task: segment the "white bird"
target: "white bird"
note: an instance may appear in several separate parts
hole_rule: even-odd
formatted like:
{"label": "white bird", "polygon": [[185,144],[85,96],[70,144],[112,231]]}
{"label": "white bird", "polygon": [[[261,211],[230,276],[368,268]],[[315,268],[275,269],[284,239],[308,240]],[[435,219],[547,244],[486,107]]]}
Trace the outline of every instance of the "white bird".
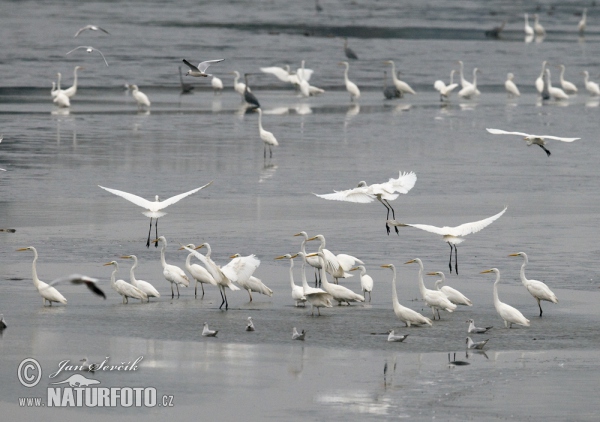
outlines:
{"label": "white bird", "polygon": [[523,141],[524,139],[529,147],[534,144],[539,146],[546,152],[547,156],[551,155],[550,151],[545,147],[547,139],[556,140],[564,142],[572,142],[581,138],[568,138],[545,135],[536,135],[519,132],[508,132],[503,130],[487,128],[486,129],[489,133],[497,135],[512,135],[523,136]]}
{"label": "white bird", "polygon": [[473,82],[471,85],[461,89],[457,94],[458,96],[469,99],[475,95],[479,95],[479,91],[477,88],[477,73],[480,72],[478,68],[474,68],[473,71]]}
{"label": "white bird", "polygon": [[454,83],[453,80],[455,70],[451,70],[450,77],[450,84],[446,85],[442,80],[436,80],[434,83],[434,87],[440,94],[440,101],[443,101],[444,99],[448,99],[451,93],[459,84]]}
{"label": "white bird", "polygon": [[427,305],[432,309],[433,314],[433,318],[435,321],[436,309],[437,311],[438,319],[441,319],[439,311],[441,309],[451,313],[457,308],[457,305],[451,302],[443,292],[436,290],[432,290],[425,287],[423,277],[424,268],[422,262],[419,258],[416,258],[405,263],[405,264],[418,263],[419,267],[418,281],[420,293]]}
{"label": "white bird", "polygon": [[564,79],[565,67],[562,63],[559,67],[561,69],[560,76],[560,83],[563,90],[568,94],[577,93],[578,91],[577,87],[572,83]]}
{"label": "white bird", "polygon": [[52,307],[52,302],[67,304],[67,299],[59,292],[55,288],[44,282],[39,279],[37,274],[36,267],[36,262],[38,258],[37,250],[32,246],[28,246],[30,247],[16,249],[19,251],[25,251],[29,250],[33,251],[34,255],[32,266],[32,277],[34,285],[43,299],[43,306],[45,306],[47,300]]}
{"label": "white bird", "polygon": [[[202,299],[205,293],[203,284],[209,284],[217,287],[217,283],[213,277],[208,271],[207,269],[197,264],[191,264],[191,257],[195,255],[191,252],[186,259],[185,266],[186,270],[190,273],[195,280],[195,297],[197,297],[197,286],[199,282],[201,284],[202,292]],[[187,247],[191,249],[195,249],[197,247],[193,244],[188,244]],[[185,249],[183,246],[179,250]]]}
{"label": "white bird", "polygon": [[306,263],[315,269],[315,282],[317,284],[320,267],[320,261],[318,256],[309,258],[306,258],[306,254],[305,245],[309,238],[308,234],[304,231],[294,234],[294,236],[303,236],[303,240],[301,244],[301,248],[300,249],[303,254],[303,258]]}
{"label": "white bird", "polygon": [[[369,185],[364,181],[360,181],[357,187],[342,191],[335,191],[329,194],[313,194],[316,196],[324,199],[360,203],[368,203],[372,202],[376,199],[384,205],[387,211],[386,220],[386,230],[389,236],[390,230],[387,220],[391,209],[393,219],[395,219],[395,213],[393,208],[389,203],[390,200],[394,200],[398,197],[400,193],[405,194],[409,192],[415,185],[418,176],[413,172],[404,172],[400,171],[397,179],[390,178],[387,182]],[[395,230],[397,234],[399,233],[397,227]]]}
{"label": "white bird", "polygon": [[471,349],[482,350],[485,346],[489,340],[490,339],[487,339],[482,341],[474,342],[470,337],[466,337],[466,345],[467,349]]}
{"label": "white bird", "polygon": [[[461,85],[462,89],[464,89],[472,86],[473,84],[464,78],[464,66],[463,62],[459,60],[460,61],[457,61],[459,65],[459,73]],[[475,87],[475,95],[479,95],[480,91]]]}
{"label": "white bird", "polygon": [[[308,97],[311,95],[310,90],[310,85],[307,80],[305,80],[302,76],[303,72],[296,75],[298,86],[303,97]],[[305,62],[303,59],[301,62],[301,69],[304,69]]]}
{"label": "white bird", "polygon": [[559,100],[568,99],[569,97],[561,88],[553,87],[551,83],[551,74],[549,69],[546,69],[545,71],[547,75],[548,89],[549,95],[556,100]]}
{"label": "white bird", "polygon": [[547,61],[543,61],[542,64],[542,69],[540,74],[536,80],[535,83],[536,89],[541,95],[544,90],[544,78]]}
{"label": "white bird", "polygon": [[251,275],[247,276],[240,276],[239,268],[243,268],[254,267],[255,270],[259,266],[260,262],[255,255],[251,255],[243,257],[237,253],[229,257],[233,260],[221,269],[226,272],[229,269],[234,270],[237,276],[235,281],[242,289],[248,291],[250,302],[254,301],[250,292],[255,292],[272,297],[274,291],[268,287],[259,279]]}
{"label": "white bird", "polygon": [[585,30],[586,26],[587,8],[584,8],[582,13],[582,17],[578,24],[578,32],[581,34],[583,34]]}
{"label": "white bird", "polygon": [[123,303],[128,303],[128,299],[129,297],[141,300],[142,301],[149,299],[146,294],[136,287],[128,283],[121,279],[115,281],[115,275],[118,270],[118,264],[115,260],[110,262],[103,264],[106,266],[112,265],[115,267],[111,275],[111,287],[121,295]]}
{"label": "white bird", "polygon": [[311,315],[314,316],[314,308],[316,307],[318,311],[318,315],[320,316],[320,307],[332,307],[332,303],[333,297],[323,289],[310,287],[307,282],[306,277],[305,271],[305,267],[308,261],[307,255],[301,251],[297,254],[303,258],[302,270],[301,270],[303,290],[304,295],[309,303],[311,304]]}
{"label": "white bird", "polygon": [[544,28],[539,22],[539,18],[538,14],[534,14],[534,23],[533,28],[536,35],[541,36],[546,34],[546,32]]}
{"label": "white bird", "polygon": [[98,30],[110,35],[110,33],[104,29],[98,26],[92,25],[87,25],[83,27],[79,29],[78,29],[74,36],[75,37],[77,37],[81,33],[86,30],[98,31]]}
{"label": "white bird", "polygon": [[82,48],[86,49],[86,52],[90,53],[94,51],[97,51],[102,57],[107,67],[108,67],[108,63],[103,53],[99,50],[91,46],[79,46],[75,48],[66,53],[66,55],[68,55],[77,50]]}
{"label": "white bird", "polygon": [[400,223],[394,220],[389,220],[388,224],[404,227],[412,227],[440,235],[442,236],[442,240],[450,245],[451,249],[449,265],[450,269],[450,273],[452,273],[451,260],[453,246],[455,251],[455,268],[456,274],[458,274],[457,265],[457,251],[456,246],[465,240],[463,237],[469,234],[475,233],[483,229],[502,216],[507,209],[506,206],[502,211],[495,215],[479,221],[467,223],[454,227],[447,227],[449,226],[439,227],[421,224],[406,224]]}
{"label": "white bird", "polygon": [[[324,236],[320,234],[308,239],[308,241],[319,240],[320,242],[319,252],[323,252],[326,264],[325,270],[333,276],[337,285],[339,278],[348,278],[353,276],[347,272],[357,264],[365,264],[359,259],[347,254],[341,254],[335,255],[327,249],[325,249],[326,243]],[[310,254],[306,257],[315,256]]]}
{"label": "white bird", "polygon": [[202,336],[211,337],[216,337],[218,332],[218,330],[210,330],[206,321],[204,324],[204,325],[202,333]]}
{"label": "white bird", "polygon": [[600,95],[600,88],[598,84],[589,80],[589,72],[587,71],[583,71],[582,73],[584,76],[584,81],[586,89],[592,96],[596,96]]}
{"label": "white bird", "polygon": [[217,93],[221,93],[224,87],[222,80],[215,76],[212,76],[211,83],[211,85],[213,89],[215,96]]}
{"label": "white bird", "polygon": [[106,295],[98,286],[98,279],[90,277],[85,275],[77,274],[70,274],[70,275],[58,278],[47,284],[52,287],[53,285],[67,282],[73,284],[83,284],[90,290],[95,294],[101,296],[106,300]]}
{"label": "white bird", "polygon": [[295,340],[299,340],[304,341],[306,332],[304,329],[301,332],[301,333],[298,332],[296,327],[293,327],[292,335],[292,339]]}
{"label": "white bird", "polygon": [[78,78],[77,71],[85,68],[81,66],[76,66],[73,73],[74,75],[73,85],[69,88],[64,90],[64,94],[68,97],[72,97],[76,94],[77,90],[77,86]]}
{"label": "white bird", "polygon": [[260,70],[264,73],[271,74],[273,75],[282,82],[293,83],[291,79],[292,75],[289,65],[286,65],[285,68],[275,66],[269,67],[261,67]]}
{"label": "white bird", "polygon": [[520,96],[520,92],[518,88],[514,82],[513,81],[514,77],[514,73],[508,73],[507,75],[507,79],[505,82],[505,88],[508,93],[509,97],[516,96]]}
{"label": "white bird", "polygon": [[524,31],[526,36],[532,36],[534,35],[534,31],[533,29],[529,24],[528,18],[528,14],[526,13],[524,14],[525,22]]}
{"label": "white bird", "polygon": [[150,283],[146,281],[136,279],[134,272],[138,265],[138,261],[136,255],[125,255],[120,257],[123,259],[133,259],[134,263],[130,269],[130,283],[136,287],[147,295],[148,303],[150,297],[160,297],[160,294],[154,286]]}
{"label": "white bird", "polygon": [[291,294],[292,298],[295,302],[295,306],[298,307],[300,301],[305,307],[306,298],[304,294],[304,290],[302,286],[297,286],[294,282],[293,271],[294,263],[293,259],[299,255],[295,254],[296,255],[284,254],[286,255],[275,257],[276,260],[286,259],[290,259],[290,267],[289,271],[290,275],[290,283],[292,291]]}
{"label": "white bird", "polygon": [[468,332],[468,333],[472,333],[481,334],[485,333],[492,328],[493,328],[493,326],[485,327],[476,327],[473,319],[470,319],[465,322],[469,323]]}
{"label": "white bird", "polygon": [[[118,190],[105,187],[98,185],[101,188],[113,194],[121,197],[147,210],[142,213],[146,216],[150,218],[150,228],[148,236],[147,245],[148,248],[150,244],[150,235],[152,224],[152,218],[156,219],[155,226],[156,236],[158,239],[157,226],[157,222],[158,218],[163,217],[167,212],[160,211],[167,207],[196,192],[212,184],[212,181],[205,185],[187,192],[171,197],[161,202],[158,195],[155,196],[155,201],[153,202],[133,194]],[[158,243],[154,244],[157,248]]]}
{"label": "white bird", "polygon": [[494,283],[493,291],[494,305],[498,313],[504,321],[506,328],[511,328],[513,324],[516,324],[524,326],[530,326],[530,321],[524,317],[522,313],[515,308],[499,300],[497,285],[500,280],[500,273],[497,268],[493,268],[481,272],[481,274],[494,272],[496,275],[496,279]]}
{"label": "white bird", "polygon": [[530,280],[525,277],[525,268],[528,263],[528,259],[527,254],[523,252],[510,254],[509,256],[522,256],[524,259],[520,272],[520,278],[523,284],[531,295],[535,298],[538,304],[540,311],[540,318],[542,316],[541,300],[548,301],[554,303],[558,303],[558,298],[550,289],[546,284],[540,281],[536,280]]}
{"label": "white bird", "polygon": [[137,102],[138,110],[142,110],[145,106],[146,108],[150,107],[151,103],[147,95],[140,91],[139,90],[138,86],[134,84],[135,85],[130,85],[130,88],[132,92],[132,95],[136,101]]}
{"label": "white bird", "polygon": [[65,93],[64,95],[64,91],[58,91],[57,95],[54,97],[53,102],[57,104],[60,108],[66,108],[70,107],[70,102],[69,98]]}
{"label": "white bird", "polygon": [[179,286],[188,287],[189,285],[189,279],[183,270],[175,265],[167,264],[165,257],[165,250],[167,246],[167,239],[163,236],[161,236],[153,242],[162,242],[161,253],[161,264],[163,268],[163,275],[167,281],[171,283],[172,297],[173,300],[174,296],[174,292],[173,285],[175,285],[177,289],[178,295],[178,299],[180,295],[179,290]]}
{"label": "white bird", "polygon": [[97,366],[98,365],[93,363],[89,364],[88,361],[87,357],[84,357],[84,358],[79,361],[82,362],[81,366],[81,370],[89,372],[94,373]]}
{"label": "white bird", "polygon": [[314,256],[318,255],[322,261],[321,275],[321,279],[322,285],[324,290],[332,296],[334,300],[338,301],[338,305],[340,305],[344,302],[349,305],[352,301],[365,302],[364,296],[357,294],[349,289],[343,286],[329,283],[327,279],[325,268],[325,256],[323,252],[318,252],[316,253],[307,255],[307,257]]}
{"label": "white bird", "polygon": [[390,64],[392,67],[392,77],[394,85],[400,92],[405,93],[409,93],[413,95],[417,94],[416,93],[407,83],[397,78],[395,69],[395,65],[394,61],[391,60],[383,62],[386,64]]}
{"label": "white bird", "polygon": [[262,122],[262,111],[260,107],[255,110],[257,110],[259,114],[258,120],[259,134],[264,144],[264,158],[266,158],[267,145],[269,149],[270,156],[272,159],[272,151],[271,147],[280,145],[272,132],[267,131],[263,129]]}
{"label": "white bird", "polygon": [[380,266],[383,268],[389,268],[393,271],[392,286],[392,301],[394,312],[399,319],[404,322],[407,327],[410,327],[412,325],[420,325],[427,324],[432,326],[432,322],[429,318],[425,317],[417,312],[400,304],[398,299],[396,285],[396,270],[394,264],[388,264]]}
{"label": "white bird", "polygon": [[394,330],[389,330],[388,332],[388,336],[387,341],[390,342],[401,342],[405,340],[408,336],[408,334],[406,335],[395,335],[395,334]]}
{"label": "white bird", "polygon": [[185,59],[181,60],[191,69],[186,72],[186,76],[201,77],[205,77],[212,76],[211,74],[207,74],[206,71],[211,64],[220,62],[225,59],[217,59],[200,62],[196,67]]}
{"label": "white bird", "polygon": [[454,304],[459,305],[472,306],[472,301],[459,291],[447,285],[441,286],[446,281],[444,273],[439,271],[437,272],[433,272],[427,273],[427,275],[434,276],[441,276],[441,279],[435,282],[435,286],[437,290],[445,294],[448,299]]}
{"label": "white bird", "polygon": [[[244,99],[244,93],[246,89],[246,84],[242,82],[238,82],[239,78],[240,80],[240,75],[238,71],[234,71],[231,73],[235,76],[234,79],[234,89],[241,97],[243,103]],[[251,92],[250,88],[247,90]]]}
{"label": "white bird", "polygon": [[371,302],[371,294],[373,287],[373,280],[371,276],[366,273],[366,269],[363,265],[359,265],[359,266],[352,268],[350,271],[360,270],[360,276],[361,288],[364,296],[366,297],[366,292],[370,293],[369,294],[369,302]]}
{"label": "white bird", "polygon": [[255,328],[253,322],[252,317],[248,317],[248,323],[247,321],[246,331],[255,331]]}
{"label": "white bird", "polygon": [[348,75],[349,67],[349,63],[345,61],[341,62],[337,64],[345,66],[344,77],[344,78],[346,89],[350,94],[351,98],[351,101],[359,100],[357,99],[360,98],[360,91],[356,84],[349,80]]}
{"label": "white bird", "polygon": [[64,90],[62,90],[60,85],[62,76],[61,72],[57,72],[57,83],[53,82],[52,85],[51,95],[53,99],[54,98],[60,93],[64,93]]}

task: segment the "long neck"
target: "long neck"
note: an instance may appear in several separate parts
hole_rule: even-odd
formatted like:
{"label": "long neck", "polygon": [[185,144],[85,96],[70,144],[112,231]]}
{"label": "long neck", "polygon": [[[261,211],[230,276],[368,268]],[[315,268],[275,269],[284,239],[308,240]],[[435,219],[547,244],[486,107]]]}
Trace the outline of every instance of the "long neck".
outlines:
{"label": "long neck", "polygon": [[392,267],[393,276],[392,281],[392,298],[394,310],[395,309],[400,307],[400,305],[397,294],[396,282],[396,278],[397,276],[395,267]]}
{"label": "long neck", "polygon": [[191,253],[187,256],[185,264],[187,270],[191,272],[190,270],[191,266],[191,258],[194,254]]}
{"label": "long neck", "polygon": [[290,282],[292,289],[295,287],[293,275],[293,271],[294,263],[293,259],[290,259],[290,270],[289,268],[290,276]]}
{"label": "long neck", "polygon": [[525,268],[528,263],[528,259],[525,255],[524,258],[524,259],[520,272],[520,277],[522,282],[526,287],[527,278],[526,280],[525,273]]}
{"label": "long neck", "polygon": [[499,299],[498,294],[497,284],[499,283],[500,279],[500,275],[498,272],[496,275],[496,280],[494,283],[493,293],[493,297],[494,303],[497,308],[500,303],[501,303]]}
{"label": "long neck", "polygon": [[454,84],[453,83],[453,79],[455,71],[453,69],[450,74],[450,85]]}
{"label": "long neck", "polygon": [[306,265],[306,261],[304,261],[302,265],[301,276],[302,274],[302,281],[303,289],[306,290],[309,288],[306,277],[305,269]]}
{"label": "long neck", "polygon": [[320,261],[321,263],[321,267],[320,272],[321,270],[321,281],[324,287],[326,287],[330,284],[327,279],[326,265],[324,257],[322,254],[319,254]]}
{"label": "long neck", "polygon": [[475,69],[473,72],[473,81],[472,86],[476,88],[477,82],[477,72]]}
{"label": "long neck", "polygon": [[211,254],[212,252],[211,248],[209,244],[205,244],[205,246],[207,249],[207,253],[205,254],[206,258],[210,259]]}
{"label": "long neck", "polygon": [[345,64],[344,78],[346,83],[349,82],[348,73],[349,69],[349,65],[347,64]]}
{"label": "long neck", "polygon": [[259,114],[258,120],[259,130],[262,132],[264,130],[262,126],[262,112],[259,108],[258,112]]}
{"label": "long neck", "polygon": [[565,66],[561,67],[560,77],[560,81],[563,82],[564,80],[565,67],[563,67]]}
{"label": "long neck", "polygon": [[163,268],[165,268],[167,265],[165,258],[165,256],[166,242],[163,242],[161,249],[161,263]]}
{"label": "long neck", "polygon": [[590,74],[586,73],[584,75],[584,81],[587,86],[589,79],[589,75]]}
{"label": "long neck", "polygon": [[435,288],[438,290],[440,290],[441,286],[443,282],[444,281],[440,279],[435,282]]}
{"label": "long neck", "polygon": [[302,251],[305,255],[306,253],[305,247],[306,245],[306,240],[307,242],[306,238],[302,241],[301,246],[301,253]]}
{"label": "long neck", "polygon": [[461,82],[462,83],[463,83],[467,80],[464,79],[464,65],[461,60],[461,62],[459,64],[460,66],[459,71]]}
{"label": "long neck", "polygon": [[76,87],[77,85],[78,76],[77,73],[77,68],[75,68],[74,71],[74,76],[73,87]]}
{"label": "long neck", "polygon": [[548,88],[550,88],[548,89],[552,88],[551,80],[551,76],[549,70],[547,73]]}
{"label": "long neck", "polygon": [[419,262],[418,262],[420,267],[419,272],[418,278],[419,282],[419,289],[422,296],[424,298],[426,291],[423,278],[423,269],[424,271],[422,264]]}
{"label": "long neck", "polygon": [[394,62],[391,63],[392,67],[392,78],[394,82],[397,82],[398,80],[397,75],[396,77],[395,64]]}
{"label": "long neck", "polygon": [[134,273],[135,268],[137,268],[138,263],[137,258],[134,258],[134,263],[131,268],[130,271],[130,278],[133,284],[136,280]]}
{"label": "long neck", "polygon": [[61,77],[62,77],[61,73],[58,73],[57,85],[57,89],[60,90],[61,90],[61,86],[60,85],[61,81]]}
{"label": "long neck", "polygon": [[118,268],[116,265],[112,273],[111,274],[111,286],[113,286],[113,289],[116,284],[115,279],[115,275],[118,270]]}
{"label": "long neck", "polygon": [[40,283],[40,281],[37,274],[36,266],[36,262],[38,258],[38,255],[36,250],[35,249],[33,250],[34,254],[34,258],[32,264],[32,277],[34,285],[34,286],[38,287]]}
{"label": "long neck", "polygon": [[545,71],[545,65],[547,64],[543,63],[542,68],[540,75],[540,78],[543,78]]}

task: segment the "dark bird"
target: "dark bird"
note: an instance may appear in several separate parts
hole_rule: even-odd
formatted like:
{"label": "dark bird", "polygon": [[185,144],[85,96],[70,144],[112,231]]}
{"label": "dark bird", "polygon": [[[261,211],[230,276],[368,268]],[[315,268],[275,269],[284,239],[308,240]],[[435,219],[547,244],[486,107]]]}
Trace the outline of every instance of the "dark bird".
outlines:
{"label": "dark bird", "polygon": [[92,278],[84,275],[78,274],[71,274],[71,275],[63,277],[56,279],[49,283],[47,288],[52,285],[65,282],[69,282],[73,284],[84,284],[95,294],[101,296],[106,299],[105,293],[97,286],[98,279]]}
{"label": "dark bird", "polygon": [[384,71],[384,79],[383,92],[385,99],[389,100],[397,98],[402,98],[402,92],[398,90],[395,86],[388,86],[387,83],[387,73],[388,72]]}
{"label": "dark bird", "polygon": [[354,51],[350,48],[347,46],[348,42],[347,38],[344,38],[344,52],[347,58],[356,60],[359,58],[358,57]]}
{"label": "dark bird", "polygon": [[503,21],[501,25],[495,27],[490,30],[485,31],[485,36],[489,38],[500,38],[500,34],[502,30],[503,30],[506,23],[506,21]]}
{"label": "dark bird", "polygon": [[244,75],[245,80],[244,99],[253,109],[256,108],[260,108],[260,104],[257,99],[255,95],[251,92],[249,87],[247,78],[248,74],[246,72]]}

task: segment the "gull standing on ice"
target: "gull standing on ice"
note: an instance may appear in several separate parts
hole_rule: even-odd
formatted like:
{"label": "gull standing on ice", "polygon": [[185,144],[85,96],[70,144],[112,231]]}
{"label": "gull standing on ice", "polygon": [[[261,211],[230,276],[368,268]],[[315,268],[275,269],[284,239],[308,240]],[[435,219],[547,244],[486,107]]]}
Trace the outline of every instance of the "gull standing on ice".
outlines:
{"label": "gull standing on ice", "polygon": [[405,340],[408,336],[408,334],[406,335],[395,335],[394,330],[389,330],[388,335],[387,341],[390,342],[401,342]]}
{"label": "gull standing on ice", "polygon": [[206,321],[204,324],[204,325],[202,333],[202,336],[211,337],[216,337],[218,332],[218,330],[210,330]]}
{"label": "gull standing on ice", "polygon": [[472,333],[481,334],[485,333],[492,328],[493,328],[493,326],[482,328],[484,327],[476,327],[473,319],[470,319],[465,322],[469,323],[468,332],[468,333]]}
{"label": "gull standing on ice", "polygon": [[298,332],[296,327],[293,327],[292,338],[294,340],[299,340],[304,341],[306,332],[304,329],[301,332],[301,333]]}
{"label": "gull standing on ice", "polygon": [[550,151],[545,147],[546,143],[545,140],[548,139],[561,141],[570,143],[582,138],[570,138],[560,137],[545,135],[536,135],[519,132],[510,132],[498,129],[486,128],[489,133],[496,135],[512,135],[523,136],[523,140],[526,140],[528,147],[534,144],[539,146],[546,152],[547,156],[551,155]]}
{"label": "gull standing on ice", "polygon": [[201,62],[196,67],[185,59],[181,60],[191,69],[187,71],[186,76],[201,77],[205,77],[212,76],[211,74],[207,74],[206,71],[211,64],[220,62],[225,59],[218,59]]}
{"label": "gull standing on ice", "polygon": [[75,48],[66,53],[66,55],[68,55],[77,50],[83,48],[89,53],[96,51],[100,54],[105,62],[105,63],[108,68],[108,64],[103,53],[99,50],[91,46],[79,46]]}

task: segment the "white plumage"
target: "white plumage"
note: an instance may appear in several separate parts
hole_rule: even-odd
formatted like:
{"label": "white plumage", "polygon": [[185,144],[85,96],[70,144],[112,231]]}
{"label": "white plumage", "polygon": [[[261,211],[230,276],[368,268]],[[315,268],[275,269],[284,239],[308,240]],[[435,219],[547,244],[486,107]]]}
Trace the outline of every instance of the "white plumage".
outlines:
{"label": "white plumage", "polygon": [[380,266],[383,268],[388,268],[392,269],[393,274],[392,283],[392,300],[393,308],[394,312],[399,319],[404,322],[407,327],[410,327],[412,325],[420,325],[427,324],[432,326],[432,321],[428,318],[409,308],[402,306],[399,302],[397,294],[396,281],[396,270],[394,264],[388,264]]}
{"label": "white plumage", "polygon": [[167,264],[165,257],[165,250],[167,246],[167,241],[164,236],[160,236],[156,241],[162,242],[161,253],[161,262],[163,269],[163,275],[167,281],[171,283],[172,297],[173,299],[174,295],[174,291],[173,286],[175,285],[177,289],[178,295],[178,299],[180,295],[179,290],[179,286],[188,287],[189,285],[189,279],[183,270],[175,265]]}
{"label": "white plumage", "polygon": [[262,112],[261,108],[257,108],[259,115],[258,120],[259,134],[264,144],[264,157],[266,158],[267,145],[270,153],[270,157],[272,157],[272,151],[271,147],[280,145],[272,132],[267,131],[263,129],[262,122]]}
{"label": "white plumage", "polygon": [[562,63],[559,67],[561,69],[560,76],[560,83],[563,90],[568,94],[577,93],[578,91],[577,87],[572,83],[564,79],[565,67]]}
{"label": "white plumage", "polygon": [[138,106],[138,109],[142,109],[145,107],[150,107],[151,103],[147,95],[140,91],[137,85],[131,85],[130,88],[132,91],[132,95],[136,101]]}
{"label": "white plumage", "polygon": [[459,305],[472,306],[472,301],[459,291],[447,285],[440,286],[446,282],[445,276],[443,272],[431,272],[426,275],[437,276],[441,276],[441,279],[435,282],[435,286],[437,290],[445,294],[448,299],[454,304]]}
{"label": "white plumage", "polygon": [[255,292],[272,297],[273,291],[264,284],[261,280],[256,277],[252,276],[252,274],[260,264],[260,260],[253,254],[248,256],[243,257],[239,254],[236,253],[229,258],[233,259],[227,265],[222,268],[223,273],[227,275],[229,279],[234,280],[240,287],[248,292],[250,300],[251,302],[253,300],[251,292]]}
{"label": "white plumage", "polygon": [[123,259],[133,259],[134,263],[130,270],[130,281],[132,285],[136,287],[147,295],[148,301],[150,297],[160,297],[160,294],[154,286],[150,283],[146,281],[136,279],[134,272],[138,265],[138,261],[136,255],[126,255],[120,257]]}
{"label": "white plumage", "polygon": [[436,290],[427,289],[424,284],[423,276],[424,268],[422,262],[419,258],[416,258],[405,263],[405,264],[418,263],[419,267],[419,272],[418,276],[419,288],[422,297],[428,306],[432,309],[433,314],[433,318],[435,321],[436,309],[437,311],[438,319],[442,319],[438,310],[442,309],[448,312],[452,312],[457,309],[457,305],[451,302],[443,292]]}
{"label": "white plumage", "polygon": [[459,96],[468,99],[472,98],[472,97],[480,94],[479,90],[477,88],[477,74],[479,71],[479,69],[474,67],[473,72],[473,80],[472,84],[461,89],[457,94]]}
{"label": "white plumage", "polygon": [[526,13],[524,14],[525,22],[524,31],[526,36],[532,36],[534,35],[534,31],[532,27],[529,25],[528,14]]}
{"label": "white plumage", "polygon": [[321,276],[321,282],[324,290],[332,296],[334,300],[338,301],[339,306],[344,302],[348,304],[355,301],[364,302],[365,300],[363,296],[358,294],[343,286],[329,283],[327,279],[324,260],[325,260],[325,256],[323,252],[318,252],[314,254],[309,254],[308,256],[318,255],[322,261]]}
{"label": "white plumage", "polygon": [[544,77],[547,61],[543,61],[542,64],[542,69],[540,74],[536,80],[535,83],[536,89],[540,94],[543,92],[544,88]]}
{"label": "white plumage", "polygon": [[126,282],[123,279],[115,280],[115,275],[118,270],[118,263],[115,261],[110,261],[112,262],[105,263],[104,266],[112,265],[115,267],[111,274],[111,287],[118,293],[122,296],[123,303],[128,303],[128,299],[129,297],[137,299],[143,301],[148,299],[147,295],[139,289],[131,284]]}
{"label": "white plumage", "polygon": [[344,77],[344,78],[346,89],[350,94],[351,98],[351,101],[355,101],[355,100],[359,99],[361,94],[359,89],[356,84],[349,80],[348,75],[349,67],[349,63],[345,61],[344,62],[340,62],[339,64],[345,66]]}
{"label": "white plumage", "polygon": [[290,275],[290,282],[292,299],[295,301],[295,306],[297,307],[301,301],[304,306],[307,299],[304,294],[304,290],[302,286],[297,286],[294,282],[293,272],[294,262],[293,260],[297,255],[284,254],[286,255],[276,257],[275,260],[286,259],[290,259],[290,267],[289,271]]}
{"label": "white plumage", "polygon": [[[191,252],[186,259],[185,265],[186,269],[192,276],[195,280],[195,297],[197,297],[197,286],[199,282],[201,284],[202,294],[203,298],[205,293],[203,284],[210,284],[217,287],[217,283],[207,269],[197,264],[191,264],[191,257],[195,255]],[[187,247],[193,249],[196,247],[194,244],[188,244]],[[178,249],[183,250],[184,246]]]}
{"label": "white plumage", "polygon": [[523,252],[511,254],[508,256],[522,256],[524,260],[520,272],[520,278],[523,284],[531,295],[535,298],[538,304],[540,311],[540,318],[543,314],[540,302],[543,300],[548,301],[554,303],[558,303],[558,298],[550,289],[546,284],[540,281],[536,280],[530,280],[525,277],[525,268],[528,263],[528,259],[527,254]]}
{"label": "white plumage", "polygon": [[447,99],[450,95],[453,90],[459,85],[453,82],[455,70],[451,70],[450,77],[450,84],[446,85],[442,80],[436,80],[434,83],[434,87],[440,94],[440,100]]}
{"label": "white plumage", "polygon": [[396,75],[395,65],[394,61],[390,60],[385,62],[385,64],[390,64],[392,67],[392,77],[394,85],[398,91],[399,91],[403,93],[409,93],[413,95],[417,94],[416,93],[407,83],[403,81],[398,79]]}
{"label": "white plumage", "polygon": [[551,73],[549,69],[545,69],[546,75],[547,73],[548,83],[548,92],[551,97],[556,100],[565,100],[569,98],[569,97],[561,88],[553,87],[551,81]]}
{"label": "white plumage", "polygon": [[515,308],[499,300],[497,285],[500,280],[500,272],[496,267],[482,272],[482,274],[494,272],[496,275],[496,279],[494,283],[493,291],[494,305],[498,313],[504,321],[506,328],[511,328],[513,324],[525,326],[530,326],[530,321],[524,317],[522,313]]}
{"label": "white plumage", "polygon": [[514,73],[508,73],[507,75],[507,79],[505,82],[505,88],[509,95],[510,96],[520,96],[520,92],[518,88],[514,82],[513,81],[514,77]]}
{"label": "white plumage", "polygon": [[371,294],[373,287],[373,280],[370,275],[366,274],[366,269],[363,265],[359,265],[359,266],[352,268],[350,271],[360,270],[360,276],[361,288],[364,296],[366,297],[366,292],[370,293],[369,294],[369,302],[371,302]]}
{"label": "white plumage", "polygon": [[559,137],[547,135],[538,135],[530,134],[519,132],[510,132],[498,129],[486,128],[489,133],[497,135],[513,135],[522,136],[526,142],[528,146],[535,145],[533,144],[540,146],[546,153],[549,157],[551,155],[550,151],[545,147],[547,139],[560,141],[570,143],[581,138],[571,138]]}
{"label": "white plumage", "polygon": [[600,95],[600,88],[598,84],[589,80],[589,72],[587,71],[583,71],[584,79],[584,81],[586,89],[591,95],[596,96]]}
{"label": "white plumage", "polygon": [[32,246],[28,246],[30,247],[16,249],[19,251],[24,251],[31,250],[34,254],[34,258],[32,264],[32,277],[34,285],[43,299],[43,306],[45,306],[47,300],[52,307],[52,302],[67,304],[67,300],[57,289],[42,281],[38,277],[36,267],[36,263],[38,258],[38,254],[36,248]]}

